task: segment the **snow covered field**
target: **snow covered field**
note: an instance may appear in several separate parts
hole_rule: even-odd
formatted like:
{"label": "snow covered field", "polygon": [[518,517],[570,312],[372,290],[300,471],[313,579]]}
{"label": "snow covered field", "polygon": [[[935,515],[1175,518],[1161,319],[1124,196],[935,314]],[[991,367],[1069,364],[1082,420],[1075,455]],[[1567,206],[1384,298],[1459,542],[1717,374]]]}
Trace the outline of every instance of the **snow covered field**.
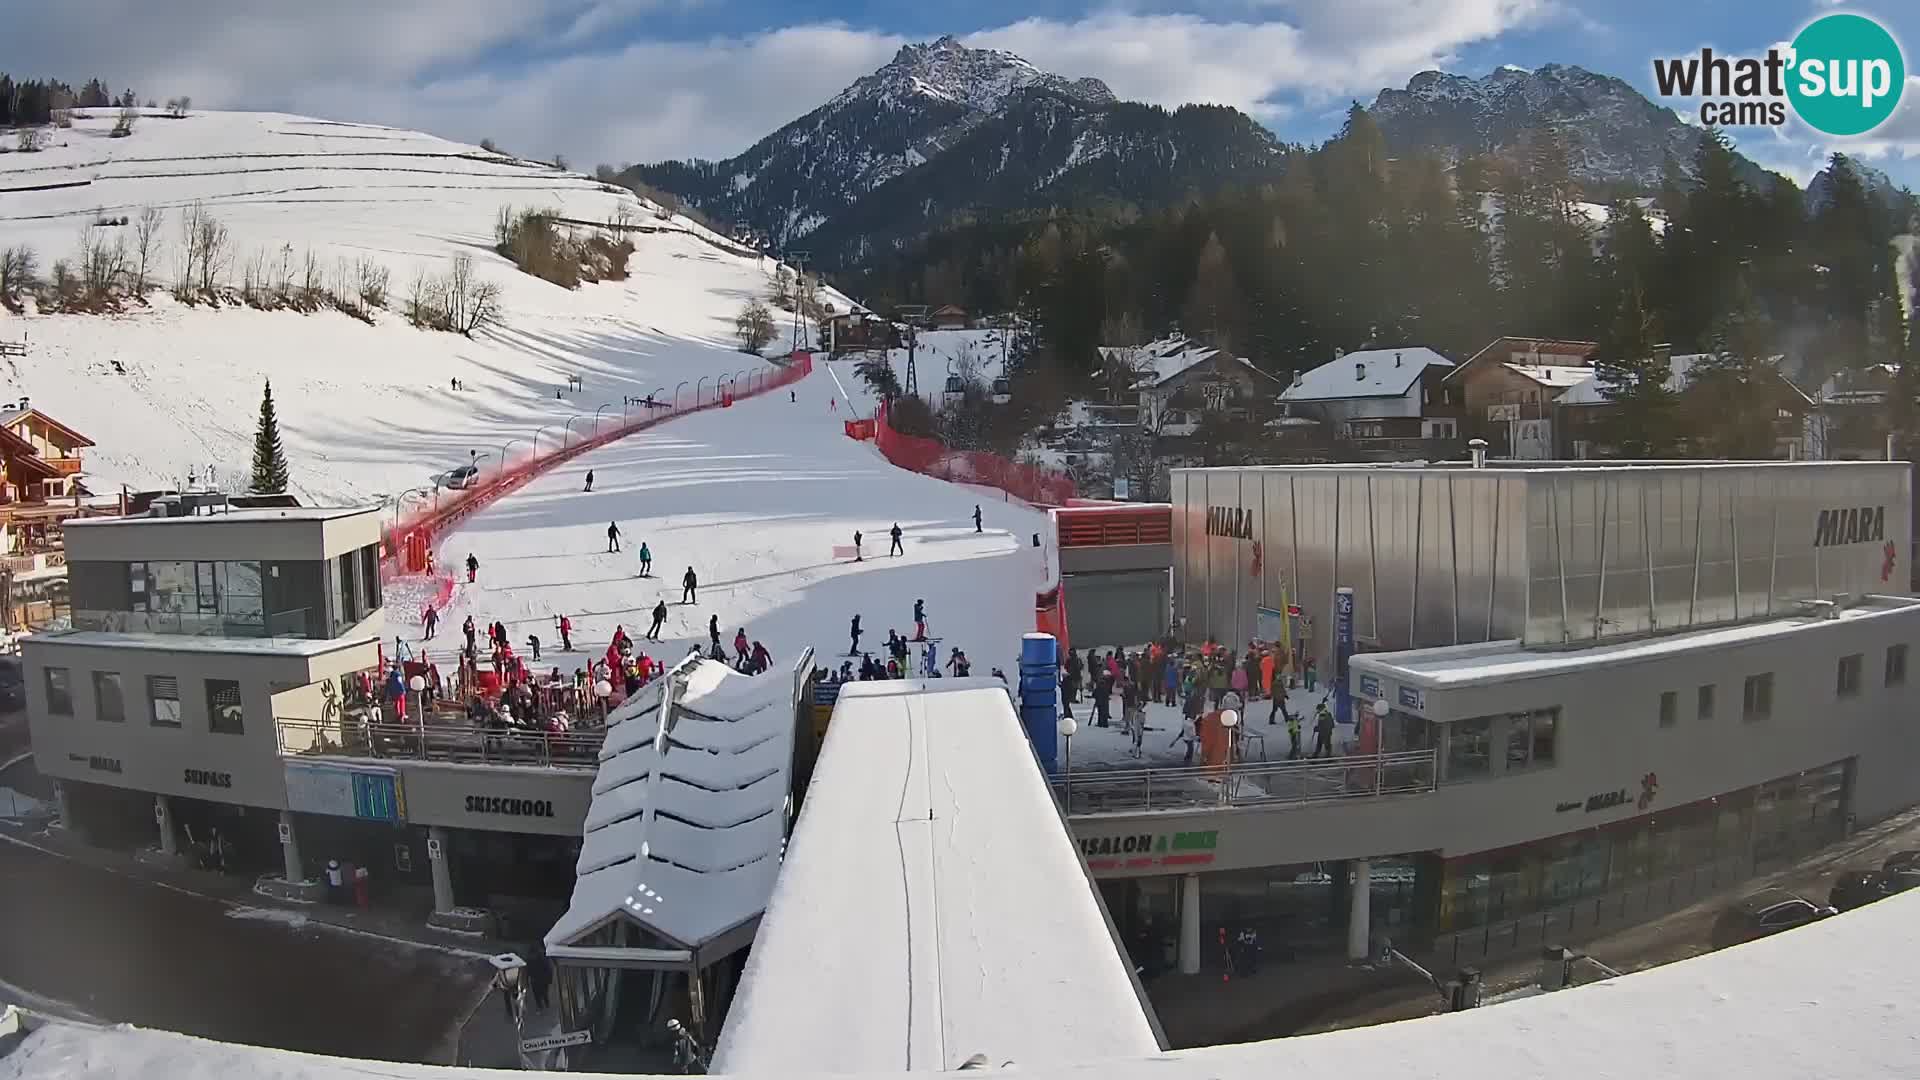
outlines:
{"label": "snow covered field", "polygon": [[[0,316],[0,341],[29,341],[27,356],[0,361],[0,401],[19,396],[98,441],[87,454],[88,485],[97,492],[180,483],[190,472],[223,487],[244,484],[263,378],[273,382],[295,493],[311,501],[373,501],[428,482],[428,477],[480,454],[524,456],[538,433],[542,450],[557,444],[570,417],[579,433],[604,403],[617,415],[624,398],[736,371],[754,363],[733,349],[732,319],[747,296],[764,294],[773,260],[745,252],[691,222],[588,177],[412,132],[266,113],[197,112],[183,119],[145,118],[128,138],[109,140],[110,112],[57,132],[43,152],[0,154],[0,246],[31,245],[45,273],[55,259],[73,259],[84,231],[132,237],[132,226],[92,226],[96,218],[137,217],[146,206],[166,213],[154,274],[164,286],[175,278],[182,208],[199,201],[232,235],[232,279],[256,252],[276,267],[284,249],[297,267],[311,250],[329,275],[344,260],[374,259],[390,271],[388,308],[371,327],[342,314],[187,308],[160,291],[122,316]],[[627,214],[640,226],[628,279],[567,290],[523,273],[492,251],[495,216],[505,206],[547,208],[589,223]],[[416,272],[442,273],[457,253],[472,254],[478,275],[503,287],[504,326],[467,338],[411,328],[397,312]],[[585,380],[582,392],[554,397],[572,374]]]}
{"label": "snow covered field", "polygon": [[[481,564],[477,585],[460,584],[441,622],[451,629],[470,613],[478,624],[504,620],[516,644],[538,633],[544,650],[557,647],[556,616],[569,614],[578,655],[560,661],[568,672],[603,653],[618,624],[649,654],[678,660],[693,644],[707,645],[708,618],[716,614],[728,649],[738,628],[767,645],[780,669],[810,645],[822,667],[847,659],[850,617],[862,615],[862,649],[882,657],[889,628],[911,636],[913,600],[926,599],[931,635],[942,638],[941,661],[958,645],[973,659],[975,675],[1014,669],[1020,634],[1031,630],[1041,557],[1028,538],[1047,524],[1043,513],[891,466],[870,445],[844,436],[850,373],[822,364],[789,395],[778,393],[674,420],[580,457],[469,518],[441,543],[439,561],[451,568],[473,553]],[[663,598],[670,606],[661,646],[642,641],[654,604]],[[698,603],[682,607],[681,577],[690,565],[699,577]],[[888,556],[888,530],[897,521],[904,532],[904,556]],[[864,563],[834,553],[863,531]],[[637,553],[643,541],[652,550],[653,577],[640,578]],[[620,525],[623,552],[607,553],[608,524]],[[976,535],[971,518],[976,503],[984,510],[985,532]],[[595,472],[594,491],[583,490],[586,471]]]}

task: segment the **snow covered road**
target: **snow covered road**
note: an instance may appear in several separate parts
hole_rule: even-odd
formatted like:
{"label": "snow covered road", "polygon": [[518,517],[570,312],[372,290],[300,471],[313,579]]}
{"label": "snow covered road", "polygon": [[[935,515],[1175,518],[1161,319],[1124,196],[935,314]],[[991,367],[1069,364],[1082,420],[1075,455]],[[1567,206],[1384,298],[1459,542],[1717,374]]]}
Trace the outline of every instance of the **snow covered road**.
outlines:
{"label": "snow covered road", "polygon": [[[451,631],[470,613],[477,624],[504,620],[517,646],[536,633],[545,651],[558,648],[555,617],[569,614],[579,655],[556,661],[568,672],[603,652],[617,624],[624,626],[645,652],[674,659],[707,640],[708,617],[718,615],[722,640],[729,645],[739,627],[786,663],[810,645],[823,665],[846,658],[850,617],[862,615],[862,649],[883,656],[888,628],[910,635],[913,600],[924,597],[942,663],[955,645],[966,650],[980,676],[996,665],[1012,671],[1020,634],[1030,630],[1041,559],[1028,538],[1046,525],[1045,515],[1022,504],[989,500],[977,491],[894,468],[869,445],[845,437],[846,401],[823,364],[789,396],[781,392],[675,420],[583,456],[473,516],[440,543],[440,564],[454,568],[474,553],[481,564],[477,585],[460,584],[441,622]],[[670,604],[661,647],[641,640],[656,601]],[[690,565],[699,577],[698,603],[682,606],[681,578]],[[865,562],[834,555],[862,531]],[[888,556],[888,531],[896,521],[904,532],[904,555]],[[653,576],[641,579],[637,554],[643,541],[652,549]],[[623,551],[607,552],[608,523],[618,523]],[[977,502],[987,527],[976,535],[971,518]],[[594,491],[584,491],[587,471],[595,473]]]}

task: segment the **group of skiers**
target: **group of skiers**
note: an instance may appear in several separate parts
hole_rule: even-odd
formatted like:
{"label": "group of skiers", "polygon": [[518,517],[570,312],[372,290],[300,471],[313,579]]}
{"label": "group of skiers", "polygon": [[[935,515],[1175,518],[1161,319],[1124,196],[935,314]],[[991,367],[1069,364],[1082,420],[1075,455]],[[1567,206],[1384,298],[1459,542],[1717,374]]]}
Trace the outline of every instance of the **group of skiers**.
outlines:
{"label": "group of skiers", "polygon": [[[1242,656],[1209,639],[1197,651],[1188,653],[1169,637],[1132,654],[1113,649],[1103,656],[1089,649],[1084,660],[1071,649],[1062,660],[1060,680],[1062,702],[1069,716],[1083,689],[1092,699],[1095,727],[1111,727],[1112,698],[1120,695],[1122,728],[1130,735],[1132,756],[1144,756],[1145,706],[1150,703],[1176,705],[1182,709],[1183,728],[1168,747],[1186,741],[1186,762],[1192,762],[1200,717],[1210,709],[1241,708],[1263,695],[1271,696],[1268,725],[1285,722],[1289,738],[1289,760],[1301,759],[1301,718],[1288,707],[1289,673],[1284,648],[1250,645]],[[1324,695],[1315,708],[1312,758],[1333,756],[1334,718]],[[1310,657],[1304,665],[1306,690],[1314,692],[1317,665]]]}

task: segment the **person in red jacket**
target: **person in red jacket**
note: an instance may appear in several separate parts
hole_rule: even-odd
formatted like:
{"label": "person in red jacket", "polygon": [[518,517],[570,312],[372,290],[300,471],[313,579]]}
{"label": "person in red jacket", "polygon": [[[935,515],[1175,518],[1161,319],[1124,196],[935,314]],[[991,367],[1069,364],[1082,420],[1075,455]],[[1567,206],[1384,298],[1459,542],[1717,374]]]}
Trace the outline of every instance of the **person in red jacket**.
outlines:
{"label": "person in red jacket", "polygon": [[737,660],[744,661],[750,657],[750,644],[742,626],[737,632],[733,642],[734,651]]}
{"label": "person in red jacket", "polygon": [[569,616],[561,615],[558,619],[557,627],[564,653],[573,651],[571,640],[572,625]]}

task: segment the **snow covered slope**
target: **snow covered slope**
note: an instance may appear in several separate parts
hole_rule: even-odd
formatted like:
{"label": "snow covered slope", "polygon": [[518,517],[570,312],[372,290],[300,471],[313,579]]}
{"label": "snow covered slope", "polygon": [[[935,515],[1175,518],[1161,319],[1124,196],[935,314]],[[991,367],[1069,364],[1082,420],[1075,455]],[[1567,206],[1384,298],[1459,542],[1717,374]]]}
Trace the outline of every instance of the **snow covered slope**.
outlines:
{"label": "snow covered slope", "polygon": [[[708,618],[717,614],[729,650],[737,628],[767,645],[781,670],[811,645],[823,667],[847,659],[849,618],[863,615],[863,649],[882,657],[888,628],[911,636],[913,600],[926,599],[931,634],[943,638],[940,661],[957,645],[974,659],[978,676],[997,666],[1012,673],[1021,634],[1031,630],[1040,554],[1026,539],[1046,525],[1044,514],[1015,503],[894,467],[868,445],[845,437],[848,403],[825,364],[788,394],[778,393],[678,419],[588,453],[469,518],[440,544],[440,563],[450,568],[475,553],[481,568],[477,585],[460,584],[443,623],[505,621],[516,644],[537,633],[546,649],[557,645],[554,618],[567,613],[580,654],[551,660],[569,672],[603,653],[617,624],[625,627],[642,651],[674,661],[708,640]],[[656,601],[671,605],[661,646],[641,641]],[[681,577],[690,565],[699,577],[698,603],[682,607]],[[653,578],[638,578],[637,551],[644,540],[654,556]],[[888,530],[897,521],[904,532],[905,556],[888,557]],[[865,562],[834,554],[863,531]],[[607,524],[619,523],[624,551],[608,554]],[[986,531],[976,535],[970,516],[976,503],[983,507]],[[587,470],[595,471],[594,491],[583,490]]]}
{"label": "snow covered slope", "polygon": [[[98,218],[137,217],[145,206],[166,212],[156,276],[171,284],[179,256],[181,209],[198,201],[231,230],[233,278],[257,251],[274,267],[284,251],[297,267],[311,250],[329,275],[344,260],[374,259],[391,270],[389,307],[397,310],[416,272],[443,273],[455,253],[472,254],[477,274],[502,286],[505,323],[474,338],[413,329],[396,313],[383,313],[372,327],[341,314],[187,308],[156,291],[149,307],[114,317],[70,315],[19,317],[0,312],[0,341],[30,341],[27,357],[0,362],[0,401],[20,396],[99,442],[87,457],[93,491],[175,484],[191,472],[224,488],[244,484],[262,379],[272,379],[296,494],[315,500],[373,500],[427,483],[429,475],[469,460],[469,452],[522,457],[541,426],[540,447],[591,426],[593,413],[618,415],[623,399],[756,364],[732,349],[732,319],[747,296],[762,294],[773,263],[618,189],[577,174],[413,132],[266,113],[207,113],[176,119],[144,117],[129,138],[110,139],[108,115],[53,132],[44,152],[0,154],[0,247],[24,243],[38,250],[43,271],[76,251],[83,231],[131,236],[132,227],[91,225]],[[628,279],[567,290],[523,273],[492,251],[495,216],[505,206],[546,208],[587,223],[629,214],[640,227]],[[554,396],[572,374],[584,379],[583,392]]]}

